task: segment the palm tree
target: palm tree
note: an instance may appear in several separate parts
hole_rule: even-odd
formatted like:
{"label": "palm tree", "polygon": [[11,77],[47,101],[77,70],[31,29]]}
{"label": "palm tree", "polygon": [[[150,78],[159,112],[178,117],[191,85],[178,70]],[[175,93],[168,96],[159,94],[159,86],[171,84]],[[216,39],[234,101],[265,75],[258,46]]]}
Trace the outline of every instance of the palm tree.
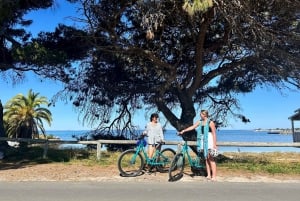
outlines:
{"label": "palm tree", "polygon": [[46,108],[40,106],[44,104],[48,106],[48,102],[47,98],[43,96],[39,96],[39,93],[35,93],[30,89],[26,98],[23,94],[18,94],[6,103],[4,107],[4,120],[6,123],[6,131],[8,137],[23,138],[37,138],[39,135],[39,130],[45,136],[45,130],[43,124],[44,119],[50,126],[52,119],[52,115],[50,111]]}

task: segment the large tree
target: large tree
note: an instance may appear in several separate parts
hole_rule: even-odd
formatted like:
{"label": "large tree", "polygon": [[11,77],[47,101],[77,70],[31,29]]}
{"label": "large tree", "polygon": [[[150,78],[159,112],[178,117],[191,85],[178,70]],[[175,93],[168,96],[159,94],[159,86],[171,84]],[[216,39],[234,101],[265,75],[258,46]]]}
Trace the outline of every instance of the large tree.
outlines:
{"label": "large tree", "polygon": [[[46,51],[37,44],[32,43],[31,38],[31,34],[26,28],[33,23],[32,19],[27,19],[23,17],[27,14],[32,11],[40,9],[44,9],[55,6],[55,0],[0,0],[0,79],[4,78],[12,81],[12,85],[18,82],[24,78],[24,72],[29,71],[33,71],[36,73],[43,73],[43,69],[48,66],[36,65],[32,65],[31,59],[35,61],[34,63],[38,63],[38,60],[44,60],[42,53]],[[3,124],[2,117],[0,114],[0,136],[4,135],[4,130],[2,133]],[[24,60],[24,56],[26,57],[26,61]],[[37,57],[35,55],[41,55]],[[7,75],[6,72],[10,72]]]}
{"label": "large tree", "polygon": [[[230,115],[240,117],[244,122],[249,120],[237,112],[239,108],[236,94],[252,92],[258,85],[270,85],[280,89],[292,87],[298,89],[300,74],[299,45],[300,26],[299,24],[300,2],[288,0],[197,0],[193,1],[167,0],[73,0],[82,3],[82,12],[78,19],[86,26],[82,28],[70,27],[60,25],[54,33],[42,33],[31,43],[50,51],[52,56],[60,55],[61,60],[38,62],[43,60],[26,60],[26,54],[20,54],[25,62],[33,66],[55,66],[55,68],[44,68],[41,74],[66,82],[65,94],[85,115],[85,121],[98,123],[101,128],[122,129],[132,125],[131,119],[136,110],[144,107],[160,111],[174,128],[179,130],[193,123],[198,107],[209,109],[213,119],[220,124],[226,125],[226,120]],[[77,62],[73,70],[64,61]],[[186,138],[190,139],[195,135],[192,131]],[[59,73],[55,72],[60,69]]]}
{"label": "large tree", "polygon": [[[23,72],[31,71],[39,75],[56,79],[61,79],[66,82],[67,77],[64,72],[70,73],[68,70],[74,58],[78,59],[85,54],[80,51],[84,51],[84,45],[80,43],[77,32],[84,33],[83,31],[78,31],[69,27],[67,30],[58,26],[58,30],[62,29],[62,32],[56,32],[57,36],[61,36],[62,33],[64,38],[71,38],[67,42],[58,40],[56,41],[51,41],[51,44],[42,46],[39,42],[39,40],[32,39],[32,34],[28,27],[32,24],[34,19],[29,19],[25,14],[41,9],[47,9],[51,8],[55,10],[59,6],[62,1],[50,0],[0,0],[0,78],[4,77],[4,78],[12,81],[12,84],[18,83],[19,81],[24,79],[25,73]],[[76,44],[80,44],[80,48],[76,48]],[[64,0],[70,2],[74,2],[74,0]],[[52,44],[56,46],[56,49],[52,48]],[[63,52],[60,48],[64,48]],[[54,43],[59,43],[59,45]]]}
{"label": "large tree", "polygon": [[22,72],[32,70],[32,66],[28,65],[22,65],[22,60],[19,56],[20,50],[30,42],[31,32],[26,31],[26,27],[32,23],[32,19],[24,19],[24,15],[31,11],[39,9],[43,9],[51,7],[56,0],[13,0],[15,1],[7,0],[1,0],[0,3],[0,67],[0,74],[8,70],[12,70],[17,73],[14,75],[22,77]]}
{"label": "large tree", "polygon": [[4,111],[4,119],[6,122],[7,127],[6,130],[8,137],[17,138],[38,138],[40,133],[45,135],[45,130],[43,125],[43,121],[46,121],[50,126],[52,119],[52,115],[50,111],[46,108],[42,107],[44,105],[48,106],[48,101],[46,97],[38,95],[40,93],[35,93],[30,89],[26,97],[22,94],[19,94],[14,97],[5,104]]}

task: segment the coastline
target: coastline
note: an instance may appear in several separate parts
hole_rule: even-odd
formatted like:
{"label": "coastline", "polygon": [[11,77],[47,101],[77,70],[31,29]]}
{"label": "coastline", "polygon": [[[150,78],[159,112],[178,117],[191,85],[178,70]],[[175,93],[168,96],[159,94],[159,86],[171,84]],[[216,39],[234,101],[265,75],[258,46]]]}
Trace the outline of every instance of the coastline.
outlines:
{"label": "coastline", "polygon": [[[268,143],[271,142],[278,143],[293,143],[293,135],[286,134],[280,135],[282,134],[269,134],[264,130],[260,129],[260,133],[254,130],[227,130],[217,130],[217,141],[220,142],[264,142]],[[221,152],[257,152],[255,153],[264,152],[271,152],[275,151],[282,152],[300,152],[300,148],[288,147],[238,147],[220,146],[219,148]],[[81,130],[75,131],[66,130],[66,131],[61,130],[59,131],[48,131],[46,132],[58,137],[63,140],[74,140],[73,135],[79,135],[86,132]],[[179,143],[183,141],[182,137],[177,136],[175,130],[165,130],[165,141],[178,141]],[[175,145],[170,148],[178,149]]]}
{"label": "coastline", "polygon": [[[262,129],[258,128],[260,129],[254,129],[255,132],[267,132],[269,134],[278,134],[289,135],[293,134],[293,133],[292,129],[287,129],[279,128],[273,129],[275,128],[269,129]],[[295,132],[300,132],[300,130],[299,129],[295,129]]]}

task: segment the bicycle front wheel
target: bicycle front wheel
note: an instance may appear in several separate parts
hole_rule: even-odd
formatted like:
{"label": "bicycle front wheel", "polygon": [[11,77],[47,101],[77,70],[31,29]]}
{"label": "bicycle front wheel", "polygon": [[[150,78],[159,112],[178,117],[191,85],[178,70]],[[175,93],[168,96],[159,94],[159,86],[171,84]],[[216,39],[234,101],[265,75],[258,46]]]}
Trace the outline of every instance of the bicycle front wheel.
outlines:
{"label": "bicycle front wheel", "polygon": [[120,156],[118,160],[118,167],[121,176],[130,177],[134,177],[140,174],[144,166],[144,159],[141,155],[140,153],[136,153],[136,150],[132,149],[131,149],[123,152]]}
{"label": "bicycle front wheel", "polygon": [[173,160],[169,169],[169,181],[177,181],[183,177],[183,172],[185,164],[185,159],[183,153],[179,153],[177,154],[176,154]]}
{"label": "bicycle front wheel", "polygon": [[157,161],[156,161],[158,165],[156,167],[159,172],[164,173],[168,172],[172,161],[176,153],[173,149],[169,148],[165,148],[167,149],[163,149],[157,158]]}

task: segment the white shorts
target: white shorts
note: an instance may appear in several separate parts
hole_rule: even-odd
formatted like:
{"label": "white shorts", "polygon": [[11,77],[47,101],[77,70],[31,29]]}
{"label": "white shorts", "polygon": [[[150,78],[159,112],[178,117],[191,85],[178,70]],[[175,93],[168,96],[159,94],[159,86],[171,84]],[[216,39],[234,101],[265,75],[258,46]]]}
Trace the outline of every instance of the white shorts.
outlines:
{"label": "white shorts", "polygon": [[160,136],[148,136],[148,144],[150,145],[154,145],[159,143],[157,142],[161,142],[162,140]]}
{"label": "white shorts", "polygon": [[[213,137],[211,132],[208,132],[208,142],[207,140],[208,144],[207,145],[208,149],[213,149]],[[201,149],[205,149],[203,148],[204,144],[205,143],[201,143],[202,147],[199,148]]]}

